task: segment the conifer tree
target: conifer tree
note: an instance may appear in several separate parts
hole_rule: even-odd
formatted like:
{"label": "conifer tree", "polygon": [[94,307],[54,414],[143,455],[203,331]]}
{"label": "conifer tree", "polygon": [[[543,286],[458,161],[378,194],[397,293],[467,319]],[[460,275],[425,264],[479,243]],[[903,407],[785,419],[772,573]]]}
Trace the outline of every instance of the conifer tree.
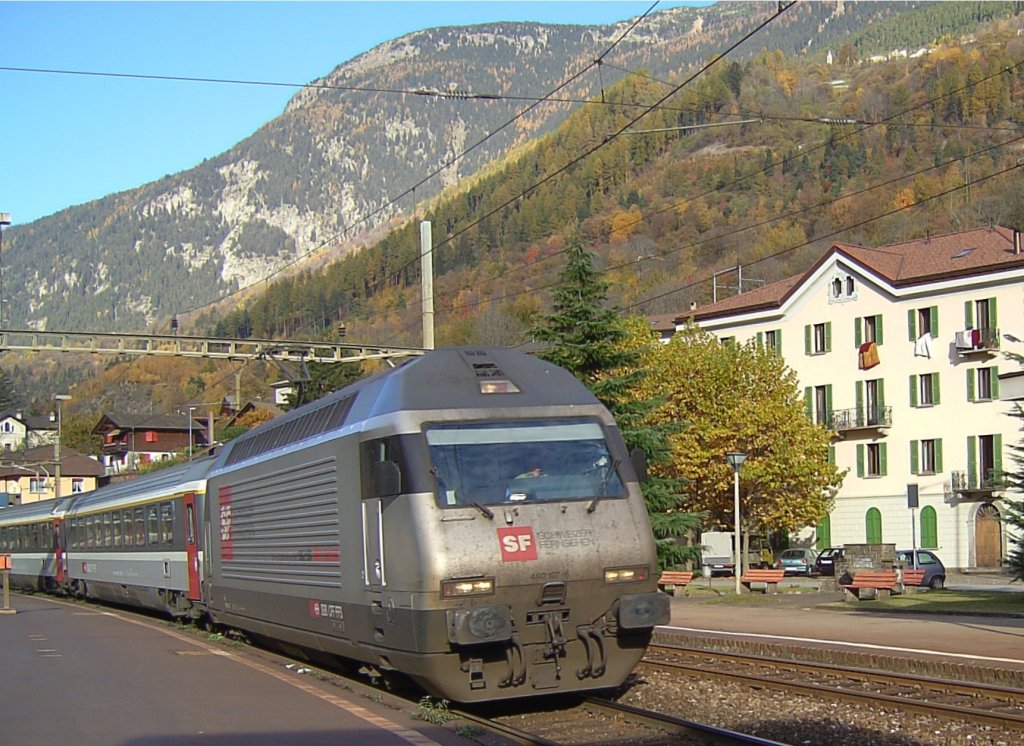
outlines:
{"label": "conifer tree", "polygon": [[[1015,580],[1024,582],[1024,499],[1013,500],[1006,497],[1003,503],[1004,514],[1003,523],[1010,529],[1007,542],[1009,549],[1006,563]],[[1024,494],[1024,438],[1020,443],[1008,446],[1017,469],[1006,473],[1005,477],[1009,486],[1016,490],[1019,494]],[[1024,433],[1024,406],[1018,403],[1011,415],[1019,419],[1022,424],[1021,429]],[[1009,357],[1024,365],[1024,356],[1010,354]]]}
{"label": "conifer tree", "polygon": [[[642,449],[653,467],[669,453],[669,434],[679,427],[675,425],[651,426],[644,424],[647,417],[657,406],[657,400],[640,398],[637,393],[646,374],[640,364],[641,351],[629,345],[630,332],[614,308],[606,307],[608,287],[593,264],[593,257],[577,230],[564,248],[567,259],[554,292],[553,313],[539,318],[533,329],[533,339],[550,344],[539,356],[570,371],[608,408],[616,420],[628,450]],[[703,516],[680,511],[682,484],[680,480],[651,476],[641,485],[658,551],[660,565],[663,569],[699,559],[699,547],[680,544],[676,539],[698,529]]]}

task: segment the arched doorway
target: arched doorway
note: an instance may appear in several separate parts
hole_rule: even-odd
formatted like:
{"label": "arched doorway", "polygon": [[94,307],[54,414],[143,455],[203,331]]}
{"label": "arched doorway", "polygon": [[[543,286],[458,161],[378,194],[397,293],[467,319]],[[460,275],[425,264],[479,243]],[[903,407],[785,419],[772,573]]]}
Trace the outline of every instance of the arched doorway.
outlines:
{"label": "arched doorway", "polygon": [[976,566],[997,568],[1002,566],[1002,529],[999,512],[995,506],[990,503],[986,503],[980,506],[976,515],[975,528],[975,544]]}

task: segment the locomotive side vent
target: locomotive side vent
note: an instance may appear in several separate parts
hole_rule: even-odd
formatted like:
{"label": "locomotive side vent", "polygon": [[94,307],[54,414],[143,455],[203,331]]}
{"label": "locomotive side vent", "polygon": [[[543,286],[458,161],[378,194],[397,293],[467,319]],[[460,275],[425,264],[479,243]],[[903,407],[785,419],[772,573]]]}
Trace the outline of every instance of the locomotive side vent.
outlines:
{"label": "locomotive side vent", "polygon": [[260,431],[252,437],[237,442],[229,455],[226,464],[230,465],[279,448],[340,428],[343,424],[354,402],[355,395],[351,395],[315,410]]}

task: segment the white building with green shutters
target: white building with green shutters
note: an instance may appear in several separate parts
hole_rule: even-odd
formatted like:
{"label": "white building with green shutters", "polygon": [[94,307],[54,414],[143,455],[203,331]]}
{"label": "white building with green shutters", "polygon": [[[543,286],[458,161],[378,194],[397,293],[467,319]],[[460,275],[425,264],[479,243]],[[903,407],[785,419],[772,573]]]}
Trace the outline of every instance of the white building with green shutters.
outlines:
{"label": "white building with green shutters", "polygon": [[[677,326],[691,320],[722,339],[751,340],[778,350],[803,385],[807,415],[834,431],[832,454],[839,467],[849,469],[830,516],[811,530],[817,547],[850,543],[895,543],[900,549],[916,545],[935,550],[949,568],[999,568],[1007,552],[1007,537],[1000,517],[1004,498],[1022,499],[1003,485],[1003,470],[1012,467],[1007,446],[1024,440],[1021,420],[1010,416],[1015,400],[1024,399],[1024,371],[1003,352],[1024,353],[1024,257],[1020,232],[998,226],[875,248],[837,243],[805,273],[677,316]],[[911,510],[907,494],[916,488],[919,506]]]}

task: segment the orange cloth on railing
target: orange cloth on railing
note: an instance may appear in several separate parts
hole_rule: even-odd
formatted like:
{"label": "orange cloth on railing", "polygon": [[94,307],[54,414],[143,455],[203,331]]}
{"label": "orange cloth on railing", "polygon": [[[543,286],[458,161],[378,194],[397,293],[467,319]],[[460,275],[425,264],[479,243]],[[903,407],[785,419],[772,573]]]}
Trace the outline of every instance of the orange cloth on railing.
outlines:
{"label": "orange cloth on railing", "polygon": [[859,349],[859,364],[861,369],[869,369],[879,364],[880,362],[877,346],[875,342],[864,342]]}

